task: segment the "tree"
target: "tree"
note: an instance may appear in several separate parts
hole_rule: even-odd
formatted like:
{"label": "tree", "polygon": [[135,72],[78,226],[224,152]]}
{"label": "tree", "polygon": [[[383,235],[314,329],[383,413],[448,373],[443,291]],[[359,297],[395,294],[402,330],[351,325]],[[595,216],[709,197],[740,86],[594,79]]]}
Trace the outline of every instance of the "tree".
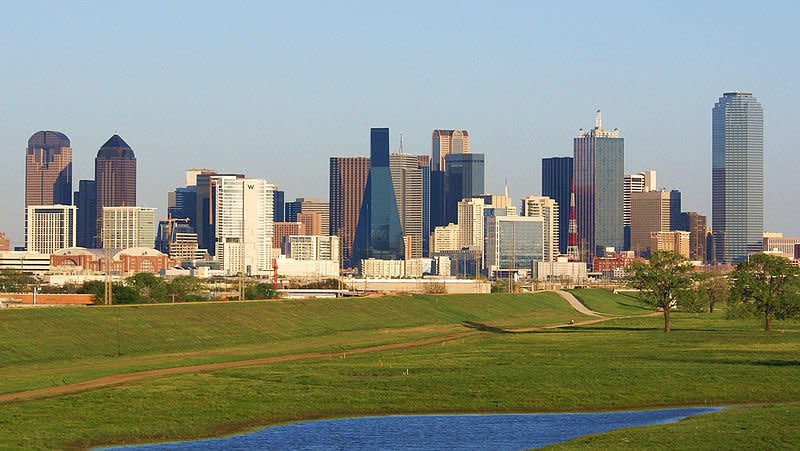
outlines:
{"label": "tree", "polygon": [[161,278],[151,273],[139,273],[126,279],[126,287],[131,287],[135,291],[138,302],[149,303],[166,302],[168,293],[166,282]]}
{"label": "tree", "polygon": [[171,300],[179,302],[183,302],[199,298],[199,293],[205,288],[201,280],[193,276],[179,276],[174,278],[171,282],[167,284],[167,293]]}
{"label": "tree", "polygon": [[36,284],[36,279],[28,274],[16,269],[3,269],[0,273],[0,291],[5,292],[19,292],[28,291],[30,285]]}
{"label": "tree", "polygon": [[784,317],[798,314],[798,292],[800,288],[800,273],[796,267],[792,266],[790,261],[782,257],[760,253],[752,255],[745,261],[739,263],[734,271],[730,273],[733,284],[730,294],[729,300],[735,303],[752,304],[764,317],[765,331],[771,330],[771,321],[773,317]]}
{"label": "tree", "polygon": [[272,284],[268,283],[257,283],[248,286],[245,291],[245,299],[250,300],[263,299],[267,299],[277,297],[277,293],[274,288]]}
{"label": "tree", "polygon": [[696,274],[698,298],[709,308],[709,313],[713,313],[715,305],[725,302],[729,298],[730,284],[727,278],[720,271],[709,271]]}
{"label": "tree", "polygon": [[683,298],[689,293],[692,282],[691,274],[694,267],[681,255],[673,252],[663,251],[654,251],[647,262],[633,262],[628,269],[628,279],[629,285],[640,290],[640,299],[646,304],[663,309],[664,317],[664,332],[670,332],[669,314],[671,309],[679,299]]}

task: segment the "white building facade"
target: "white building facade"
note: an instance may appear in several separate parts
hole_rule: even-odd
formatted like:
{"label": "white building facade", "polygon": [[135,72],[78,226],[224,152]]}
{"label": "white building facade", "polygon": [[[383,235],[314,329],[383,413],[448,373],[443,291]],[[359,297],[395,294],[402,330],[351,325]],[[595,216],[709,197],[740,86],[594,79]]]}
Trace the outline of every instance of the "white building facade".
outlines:
{"label": "white building facade", "polygon": [[155,244],[155,208],[150,208],[130,206],[131,207],[103,207],[102,236],[103,247],[113,249],[124,249],[137,247],[154,248]]}
{"label": "white building facade", "polygon": [[77,207],[69,205],[49,205],[45,206],[28,206],[26,217],[26,242],[28,251],[49,254],[61,249],[75,246],[76,240],[76,221]]}

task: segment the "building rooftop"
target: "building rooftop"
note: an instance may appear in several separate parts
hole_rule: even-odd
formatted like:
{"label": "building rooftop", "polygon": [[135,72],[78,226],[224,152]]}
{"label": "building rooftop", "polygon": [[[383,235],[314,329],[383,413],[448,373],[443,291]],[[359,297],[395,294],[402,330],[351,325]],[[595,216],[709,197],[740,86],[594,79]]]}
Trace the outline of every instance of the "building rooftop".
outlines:
{"label": "building rooftop", "polygon": [[65,147],[70,147],[70,140],[65,134],[55,131],[39,131],[32,135],[28,142],[28,148],[31,149],[39,148],[54,149],[59,149]]}
{"label": "building rooftop", "polygon": [[97,157],[107,159],[114,158],[135,159],[134,153],[130,147],[119,135],[116,134],[109,138],[106,142],[98,151]]}

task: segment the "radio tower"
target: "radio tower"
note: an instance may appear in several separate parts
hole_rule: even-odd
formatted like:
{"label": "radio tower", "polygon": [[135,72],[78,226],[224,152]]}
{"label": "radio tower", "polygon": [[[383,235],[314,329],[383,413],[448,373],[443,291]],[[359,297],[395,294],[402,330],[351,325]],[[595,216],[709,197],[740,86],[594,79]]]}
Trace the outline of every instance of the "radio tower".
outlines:
{"label": "radio tower", "polygon": [[578,245],[578,241],[576,215],[574,185],[574,179],[571,186],[569,213],[568,234],[567,248],[566,250],[570,261],[580,261]]}

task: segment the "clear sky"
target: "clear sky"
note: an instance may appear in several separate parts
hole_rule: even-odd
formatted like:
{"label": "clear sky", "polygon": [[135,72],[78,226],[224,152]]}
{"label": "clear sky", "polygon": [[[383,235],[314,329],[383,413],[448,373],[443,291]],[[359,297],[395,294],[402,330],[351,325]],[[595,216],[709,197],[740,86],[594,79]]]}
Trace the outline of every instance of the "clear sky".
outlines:
{"label": "clear sky", "polygon": [[405,152],[430,154],[430,132],[436,128],[466,128],[471,134],[471,151],[486,153],[486,190],[499,194],[507,178],[512,198],[541,193],[541,158],[572,154],[572,139],[580,128],[593,127],[595,110],[601,108],[606,128],[618,128],[625,139],[625,173],[656,168],[660,187],[682,190],[684,209],[710,215],[711,108],[724,91],[752,91],[765,110],[765,220],[767,229],[800,236],[800,205],[797,184],[800,96],[793,87],[800,79],[798,4],[791,2],[500,2],[260,2],[6,2],[0,17],[0,143],[3,157],[0,228],[19,246],[23,237],[24,153],[28,137],[39,129],[65,132],[72,141],[74,189],[78,180],[93,178],[94,158],[99,147],[116,132],[134,149],[138,162],[138,203],[165,211],[166,193],[183,183],[183,170],[197,166],[238,172],[275,182],[287,197],[328,197],[328,157],[369,155],[369,127],[390,127],[393,152],[403,132]]}

